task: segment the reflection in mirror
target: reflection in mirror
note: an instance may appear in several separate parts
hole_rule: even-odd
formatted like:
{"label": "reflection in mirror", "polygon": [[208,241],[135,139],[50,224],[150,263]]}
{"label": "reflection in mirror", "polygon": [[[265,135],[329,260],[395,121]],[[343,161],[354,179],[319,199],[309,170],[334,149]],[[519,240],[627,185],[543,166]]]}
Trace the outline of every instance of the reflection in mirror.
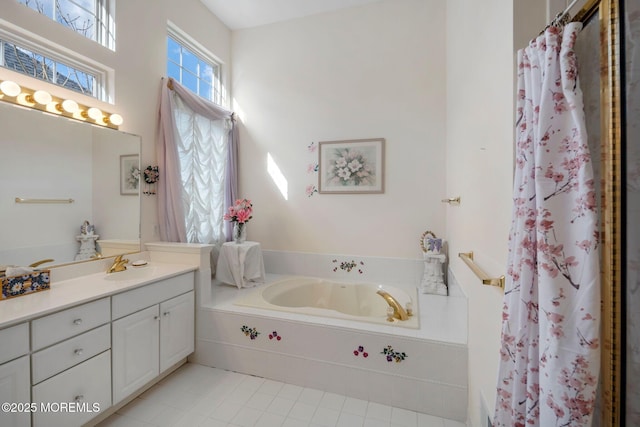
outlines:
{"label": "reflection in mirror", "polygon": [[[127,174],[121,171],[121,155],[140,155],[140,137],[110,129],[82,123],[0,102],[0,156],[2,163],[0,170],[0,220],[2,227],[0,238],[0,266],[27,266],[39,260],[50,259],[55,261],[39,266],[45,268],[90,258],[92,252],[86,245],[92,246],[95,240],[96,250],[106,256],[127,252],[139,251],[140,209],[139,195],[137,191],[121,195],[121,185]],[[96,238],[84,239],[81,228],[87,233],[86,220],[91,225]],[[38,199],[35,203],[18,203],[15,198]]]}

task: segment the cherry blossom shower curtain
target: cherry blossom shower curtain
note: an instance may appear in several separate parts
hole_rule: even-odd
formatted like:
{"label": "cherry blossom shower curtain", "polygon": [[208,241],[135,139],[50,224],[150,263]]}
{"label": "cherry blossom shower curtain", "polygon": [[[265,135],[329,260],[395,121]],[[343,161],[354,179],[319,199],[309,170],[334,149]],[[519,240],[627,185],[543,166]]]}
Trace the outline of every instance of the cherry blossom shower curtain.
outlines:
{"label": "cherry blossom shower curtain", "polygon": [[512,223],[509,241],[509,255],[504,300],[500,360],[494,426],[589,426],[593,416],[600,361],[599,336],[600,291],[596,195],[585,127],[582,96],[577,75],[577,62],[573,47],[582,24],[573,22],[562,29],[551,27],[518,53],[517,138]]}

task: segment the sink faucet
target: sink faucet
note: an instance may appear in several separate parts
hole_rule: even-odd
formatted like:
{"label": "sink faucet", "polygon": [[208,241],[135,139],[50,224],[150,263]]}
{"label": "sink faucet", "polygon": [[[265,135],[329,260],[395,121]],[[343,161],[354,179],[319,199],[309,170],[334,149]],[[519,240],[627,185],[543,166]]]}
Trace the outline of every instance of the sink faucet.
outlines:
{"label": "sink faucet", "polygon": [[117,255],[119,256],[116,256],[113,263],[109,269],[107,270],[107,274],[117,272],[125,271],[126,269],[126,265],[129,261],[128,259],[124,259],[123,260],[122,255]]}
{"label": "sink faucet", "polygon": [[35,268],[45,263],[53,262],[56,260],[52,259],[45,259],[34,262],[28,266],[34,268]]}
{"label": "sink faucet", "polygon": [[404,308],[400,305],[396,299],[384,290],[377,290],[377,294],[383,297],[390,307],[392,307],[394,311],[393,317],[403,321],[408,320],[409,316]]}

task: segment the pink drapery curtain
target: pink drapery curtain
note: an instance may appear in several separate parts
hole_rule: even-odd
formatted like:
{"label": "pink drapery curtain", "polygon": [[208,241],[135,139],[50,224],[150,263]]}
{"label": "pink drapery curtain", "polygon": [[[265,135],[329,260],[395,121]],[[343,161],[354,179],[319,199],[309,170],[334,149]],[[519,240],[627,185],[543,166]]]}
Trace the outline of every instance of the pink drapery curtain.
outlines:
{"label": "pink drapery curtain", "polygon": [[577,75],[577,62],[573,48],[577,36],[582,27],[581,23],[570,23],[562,30],[552,26],[518,53],[517,131],[512,224],[509,241],[509,255],[504,300],[500,360],[494,426],[590,426],[592,421],[600,364],[600,293],[596,195],[585,127],[582,96]]}
{"label": "pink drapery curtain", "polygon": [[[164,177],[158,183],[159,224],[162,241],[175,242],[188,242],[183,201],[183,192],[181,180],[180,164],[176,141],[177,127],[173,112],[175,107],[173,96],[179,96],[182,102],[196,113],[212,120],[229,120],[231,124],[228,136],[228,146],[224,194],[224,212],[232,205],[237,196],[237,151],[238,133],[233,113],[196,95],[171,78],[162,78],[161,83],[161,95],[159,115],[159,134],[156,146],[159,168]],[[225,232],[226,240],[231,240],[231,227],[225,223]]]}

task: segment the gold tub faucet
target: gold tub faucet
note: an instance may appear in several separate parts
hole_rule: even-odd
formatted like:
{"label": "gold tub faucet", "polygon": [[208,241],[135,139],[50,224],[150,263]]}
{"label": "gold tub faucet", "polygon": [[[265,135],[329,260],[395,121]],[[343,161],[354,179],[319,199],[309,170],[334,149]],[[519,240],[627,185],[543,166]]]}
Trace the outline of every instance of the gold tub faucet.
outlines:
{"label": "gold tub faucet", "polygon": [[392,307],[394,311],[393,317],[403,321],[408,320],[409,316],[404,308],[400,305],[396,299],[384,290],[377,290],[377,294],[383,297],[390,307]]}
{"label": "gold tub faucet", "polygon": [[118,255],[114,260],[113,264],[111,266],[107,271],[107,274],[117,272],[125,271],[126,269],[126,265],[129,261],[128,259],[124,259],[123,260],[122,255]]}

